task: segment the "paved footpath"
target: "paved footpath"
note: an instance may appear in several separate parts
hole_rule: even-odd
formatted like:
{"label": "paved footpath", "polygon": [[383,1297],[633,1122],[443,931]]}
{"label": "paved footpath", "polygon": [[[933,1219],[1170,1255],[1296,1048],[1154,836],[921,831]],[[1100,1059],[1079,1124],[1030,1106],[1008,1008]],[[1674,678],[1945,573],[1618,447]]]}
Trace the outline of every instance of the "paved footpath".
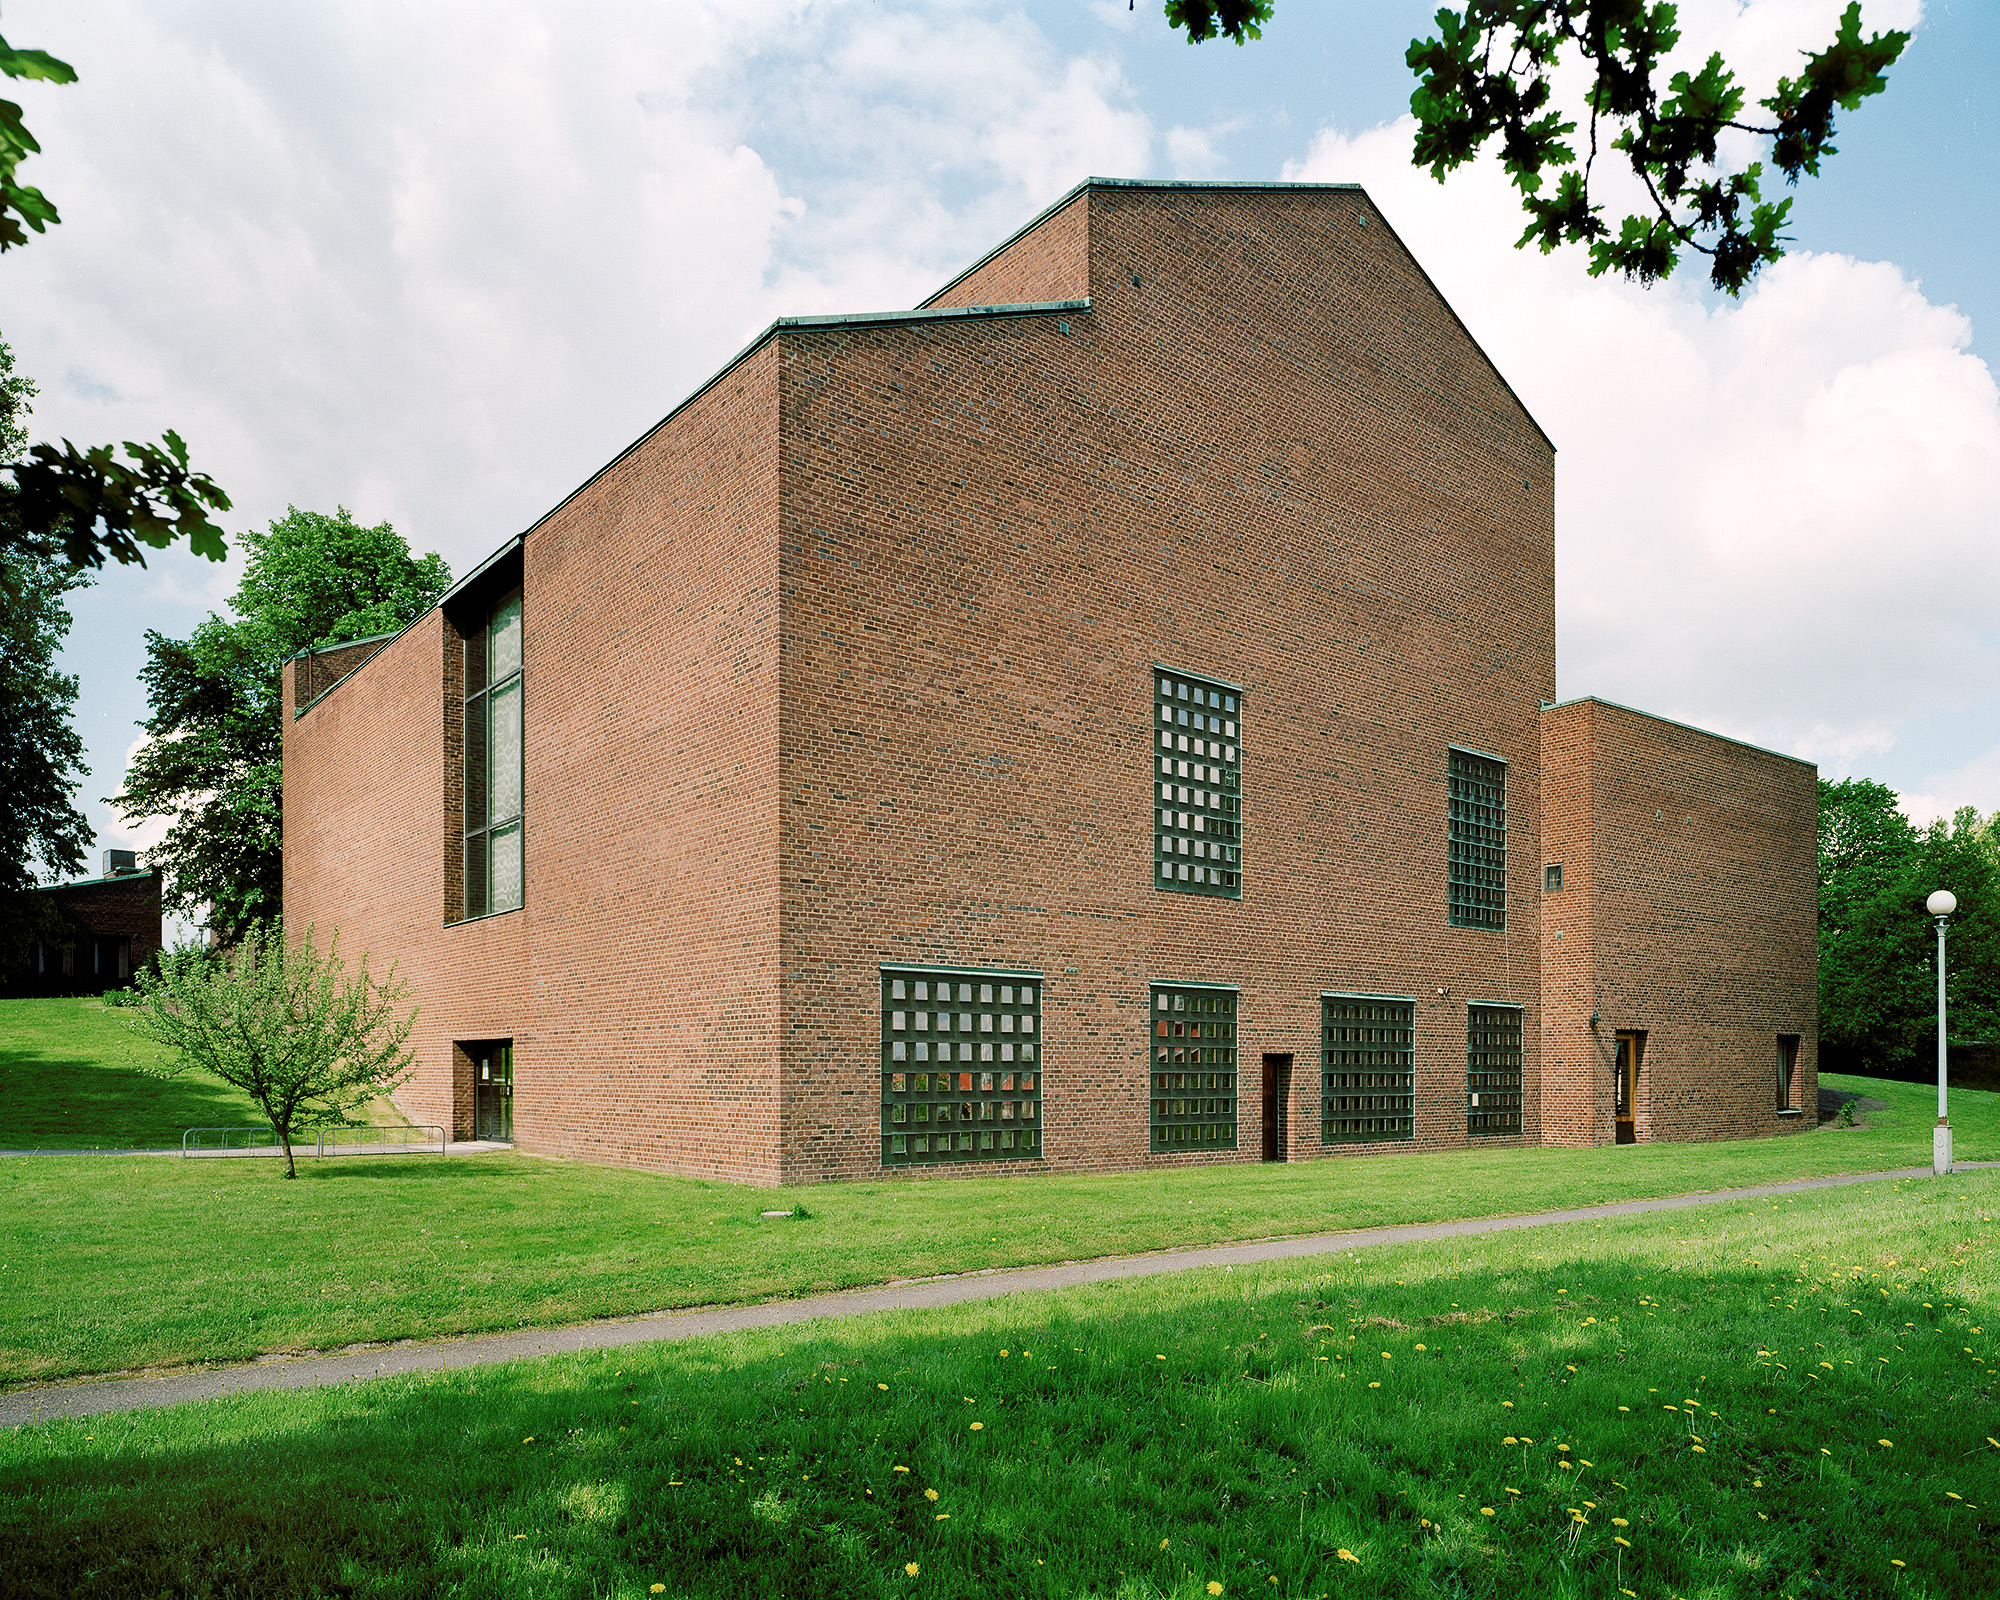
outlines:
{"label": "paved footpath", "polygon": [[[1074,1287],[1197,1269],[1245,1266],[1394,1244],[1469,1237],[1502,1231],[1599,1220],[1840,1186],[1930,1177],[1928,1167],[1823,1178],[1550,1212],[1280,1238],[1021,1269],[996,1269],[751,1305],[671,1311],[565,1327],[359,1347],[327,1355],[263,1358],[244,1365],[40,1386],[0,1394],[0,1428],[60,1417],[84,1417],[250,1393],[293,1390],[414,1373],[445,1371],[522,1359],[651,1344],[877,1312],[942,1307],[1035,1291]],[[1972,1163],[1959,1170],[2000,1167],[2000,1163]]]}

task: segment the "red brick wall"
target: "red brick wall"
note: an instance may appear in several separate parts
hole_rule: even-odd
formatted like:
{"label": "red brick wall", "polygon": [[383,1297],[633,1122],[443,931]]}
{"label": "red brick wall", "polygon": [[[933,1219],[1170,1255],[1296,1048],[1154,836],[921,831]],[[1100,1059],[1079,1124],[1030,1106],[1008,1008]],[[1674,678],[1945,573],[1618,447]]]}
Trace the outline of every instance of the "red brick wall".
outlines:
{"label": "red brick wall", "polygon": [[515,1040],[515,1138],[524,1147],[687,1172],[773,1181],[775,1108],[776,456],[775,357],[767,349],[728,374],[532,530],[524,551],[524,691],[526,711],[526,908],[446,927],[445,621],[435,611],[286,730],[287,921],[339,929],[345,953],[397,954],[422,1006],[419,1072],[400,1100],[415,1120],[452,1121],[453,1040]]}
{"label": "red brick wall", "polygon": [[95,939],[130,939],[130,970],[135,972],[162,949],[161,881],[157,871],[48,890],[74,937],[71,974],[60,972],[60,947],[51,945],[45,954],[49,971],[36,973],[31,958],[17,985],[23,992],[91,994],[122,986],[114,964],[103,970],[94,970]]}
{"label": "red brick wall", "polygon": [[[1544,713],[1544,773],[1551,801],[1544,841],[1546,859],[1564,863],[1564,887],[1544,909],[1544,1059],[1549,1143],[1602,1143],[1613,1138],[1611,1055],[1618,1030],[1642,1031],[1646,1037],[1633,1111],[1638,1140],[1727,1138],[1810,1129],[1816,1104],[1816,770],[1810,765],[1608,703],[1583,699]],[[1784,1117],[1776,1110],[1777,1036],[1799,1035],[1795,1101],[1804,1114]]]}
{"label": "red brick wall", "polygon": [[953,308],[1082,299],[1089,295],[1090,203],[1088,193],[1078,196],[1038,226],[1014,240],[923,303],[926,308]]}
{"label": "red brick wall", "polygon": [[[1552,450],[1358,191],[1093,190],[1055,219],[1071,230],[1088,205],[1091,314],[972,323],[785,333],[782,376],[784,1176],[805,1181],[878,1173],[878,962],[1027,967],[1045,972],[1045,1166],[1074,1169],[1256,1159],[1261,1053],[1292,1053],[1291,1155],[1319,1156],[1318,994],[1331,988],[1417,996],[1419,1146],[1465,1144],[1465,1006],[1477,1000],[1526,1004],[1531,1104],[1538,1034],[1539,702],[1553,694]],[[1201,901],[1153,889],[1151,668],[1157,662],[1245,685],[1244,898]],[[1241,984],[1239,1149],[1229,1157],[1150,1154],[1144,1036],[1150,982],[1193,979]],[[1446,926],[1446,747],[1456,741],[1510,761],[1510,918],[1505,934]],[[1002,258],[950,293],[971,303],[1076,290]]]}
{"label": "red brick wall", "polygon": [[310,652],[297,660],[295,668],[295,690],[298,705],[308,705],[350,672],[369,659],[390,641],[371,639]]}

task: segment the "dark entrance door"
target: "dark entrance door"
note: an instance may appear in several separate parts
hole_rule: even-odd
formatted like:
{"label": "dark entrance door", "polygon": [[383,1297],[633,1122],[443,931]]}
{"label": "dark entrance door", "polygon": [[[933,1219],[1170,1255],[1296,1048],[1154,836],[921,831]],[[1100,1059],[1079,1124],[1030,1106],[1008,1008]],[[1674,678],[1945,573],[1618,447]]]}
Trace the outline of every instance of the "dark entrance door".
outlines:
{"label": "dark entrance door", "polygon": [[1266,1054],[1263,1058],[1262,1085],[1262,1159],[1266,1161],[1282,1161],[1287,1159],[1287,1112],[1290,1076],[1293,1060],[1291,1054]]}
{"label": "dark entrance door", "polygon": [[479,1047],[475,1054],[475,1122],[474,1135],[477,1140],[512,1142],[512,1072],[511,1043],[503,1042]]}
{"label": "dark entrance door", "polygon": [[1621,1032],[1616,1035],[1614,1065],[1615,1087],[1615,1143],[1623,1145],[1636,1143],[1634,1112],[1636,1096],[1636,1080],[1643,1049],[1643,1035],[1631,1032]]}

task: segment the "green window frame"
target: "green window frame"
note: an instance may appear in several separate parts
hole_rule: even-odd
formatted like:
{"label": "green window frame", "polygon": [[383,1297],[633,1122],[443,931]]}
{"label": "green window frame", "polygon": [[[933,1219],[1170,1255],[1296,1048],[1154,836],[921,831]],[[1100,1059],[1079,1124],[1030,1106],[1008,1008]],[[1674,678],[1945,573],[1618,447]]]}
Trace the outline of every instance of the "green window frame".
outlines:
{"label": "green window frame", "polygon": [[1227,985],[1152,985],[1148,1028],[1150,1075],[1150,1143],[1155,1155],[1236,1148],[1238,990]]}
{"label": "green window frame", "polygon": [[886,965],[881,968],[881,1157],[884,1167],[956,1165],[1042,1159],[1042,976],[1039,972]]}
{"label": "green window frame", "polygon": [[521,908],[525,897],[524,820],[524,697],[522,593],[517,587],[499,599],[477,631],[465,639],[464,782],[464,915],[467,919]]}
{"label": "green window frame", "polygon": [[1448,753],[1448,905],[1450,926],[1500,930],[1505,928],[1506,848],[1505,760],[1452,746]]}
{"label": "green window frame", "polygon": [[1523,1132],[1523,1010],[1519,1005],[1475,1004],[1468,1007],[1467,1103],[1467,1130],[1469,1136],[1518,1135]]}
{"label": "green window frame", "polygon": [[1155,850],[1154,887],[1165,891],[1231,899],[1241,899],[1242,793],[1241,691],[1237,686],[1163,667],[1154,668],[1153,807]]}
{"label": "green window frame", "polygon": [[1414,1131],[1414,999],[1404,997],[1322,993],[1322,1143],[1337,1144],[1413,1139]]}

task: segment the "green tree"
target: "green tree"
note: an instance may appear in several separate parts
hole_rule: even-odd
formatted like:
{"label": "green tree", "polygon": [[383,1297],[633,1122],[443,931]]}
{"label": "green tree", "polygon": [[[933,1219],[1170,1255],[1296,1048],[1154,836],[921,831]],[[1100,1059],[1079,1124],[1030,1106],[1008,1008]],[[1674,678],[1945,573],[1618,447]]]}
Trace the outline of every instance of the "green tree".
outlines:
{"label": "green tree", "polygon": [[[38,881],[79,871],[94,835],[72,800],[84,768],[84,749],[72,722],[78,679],[56,670],[55,662],[72,622],[63,596],[88,581],[45,544],[3,536],[16,522],[18,509],[13,491],[0,482],[0,976],[9,976],[23,964],[34,941],[56,942],[65,934],[50,897],[36,892]],[[14,450],[25,436],[25,421],[36,386],[15,370],[12,351],[0,341],[0,458]]]}
{"label": "green tree", "polygon": [[[1661,60],[1679,44],[1678,7],[1669,0],[1470,0],[1436,14],[1437,35],[1412,42],[1405,59],[1420,81],[1410,103],[1418,124],[1413,160],[1441,181],[1493,140],[1530,220],[1516,247],[1536,242],[1545,253],[1566,242],[1587,244],[1592,276],[1613,270],[1646,283],[1671,275],[1685,249],[1709,256],[1712,284],[1733,296],[1782,253],[1790,198],[1766,202],[1761,161],[1731,173],[1721,162],[1718,143],[1732,130],[1767,140],[1768,160],[1794,186],[1834,153],[1835,115],[1886,89],[1886,74],[1911,37],[1896,30],[1862,37],[1859,0],[1847,7],[1833,40],[1758,103],[1762,118],[1747,114],[1748,94],[1718,52],[1697,71],[1665,75]],[[1196,44],[1212,38],[1256,39],[1274,15],[1274,0],[1167,0],[1166,20]],[[1643,185],[1649,204],[1613,231],[1590,192],[1598,157],[1613,151]],[[1555,79],[1579,66],[1589,87],[1572,107],[1558,104]]]}
{"label": "green tree", "polygon": [[[184,534],[193,553],[219,561],[227,554],[222,533],[207,513],[230,509],[229,497],[205,474],[191,470],[185,441],[168,429],[159,445],[124,442],[128,460],[119,460],[111,446],[26,445],[25,435],[12,439],[0,453],[0,483],[11,477],[12,514],[0,527],[0,551],[25,549],[39,557],[54,543],[74,568],[101,566],[108,557],[124,564],[146,564],[141,546],[164,548]],[[18,164],[41,147],[26,126],[21,105],[0,98],[0,252],[28,244],[27,228],[39,233],[61,221],[55,207],[38,189],[18,183]],[[13,47],[0,37],[0,75],[61,85],[76,82],[75,69],[42,50]]]}
{"label": "green tree", "polygon": [[353,981],[348,980],[335,947],[319,952],[311,928],[292,942],[275,923],[255,923],[230,950],[187,944],[163,955],[157,971],[137,974],[140,1002],[127,1020],[135,1032],[176,1052],[162,1065],[139,1060],[141,1070],[166,1078],[197,1066],[249,1095],[265,1113],[284,1151],[287,1179],[297,1176],[292,1148],[295,1135],[308,1124],[350,1124],[358,1112],[405,1080],[415,1058],[406,1045],[417,1011],[398,1012],[408,993],[392,971],[383,983],[370,979],[365,956]]}
{"label": "green tree", "polygon": [[1924,902],[1937,888],[1949,888],[1959,899],[1947,955],[1947,995],[1954,1038],[1990,1038],[2000,1035],[2000,865],[1985,843],[1991,825],[1969,808],[1920,830],[1899,810],[1895,791],[1869,780],[1850,779],[1819,784],[1819,999],[1822,1064],[1829,1069],[1874,1073],[1906,1069],[1927,1059],[1934,1046],[1936,1019],[1935,931]]}
{"label": "green tree", "polygon": [[296,652],[401,630],[435,604],[451,580],[447,565],[436,553],[417,558],[390,525],[361,526],[344,507],[330,516],[291,508],[264,531],[241,535],[247,565],[232,602],[233,620],[211,614],[185,640],[147,631],[148,738],[127,771],[124,790],[110,801],[128,821],[165,816],[173,825],[148,859],[164,873],[163,905],[170,911],[195,917],[205,905],[213,934],[232,943],[257,919],[277,916],[282,907],[282,666]]}

